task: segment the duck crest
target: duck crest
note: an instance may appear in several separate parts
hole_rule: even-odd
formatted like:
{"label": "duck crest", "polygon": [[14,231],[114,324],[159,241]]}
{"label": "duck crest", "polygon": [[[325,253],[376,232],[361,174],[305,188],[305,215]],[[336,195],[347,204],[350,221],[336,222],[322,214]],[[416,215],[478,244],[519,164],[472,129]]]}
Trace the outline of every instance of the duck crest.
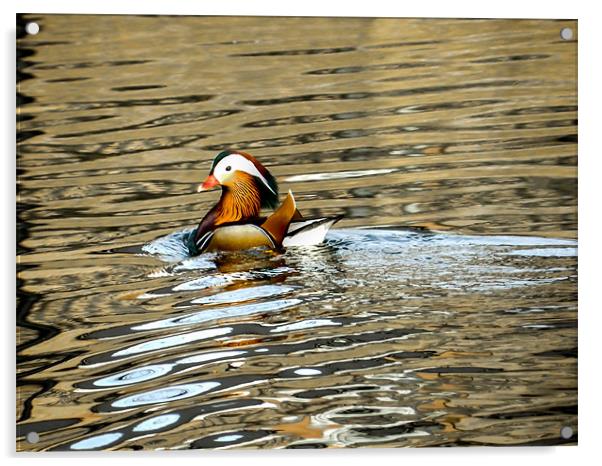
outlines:
{"label": "duck crest", "polygon": [[256,174],[260,176],[252,176],[252,178],[255,182],[255,188],[259,191],[261,208],[268,208],[273,209],[278,206],[278,194],[279,190],[277,181],[271,173],[256,159],[251,155],[245,152],[239,151],[227,150],[218,154],[214,160],[210,172],[212,175],[216,167],[223,159],[231,155],[237,155],[242,157],[251,162],[257,171]]}

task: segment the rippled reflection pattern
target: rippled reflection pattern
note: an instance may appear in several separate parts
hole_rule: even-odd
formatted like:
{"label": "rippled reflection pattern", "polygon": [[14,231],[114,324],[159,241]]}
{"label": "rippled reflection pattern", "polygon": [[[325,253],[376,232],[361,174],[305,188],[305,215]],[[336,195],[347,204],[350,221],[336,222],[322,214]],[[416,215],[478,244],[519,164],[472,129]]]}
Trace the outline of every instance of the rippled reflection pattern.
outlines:
{"label": "rippled reflection pattern", "polygon": [[[18,173],[17,448],[32,451],[378,447],[482,445],[552,445],[577,441],[559,436],[563,425],[577,431],[576,42],[558,39],[561,27],[577,28],[573,21],[401,20],[390,19],[137,17],[34,15],[19,19],[39,22],[42,33],[18,41]],[[194,187],[205,175],[216,152],[229,148],[247,149],[276,175],[283,190],[292,189],[304,215],[345,215],[320,246],[275,252],[258,250],[188,257],[185,241],[202,214],[216,201],[216,194],[195,194]],[[31,431],[41,436],[35,445],[25,441]]]}

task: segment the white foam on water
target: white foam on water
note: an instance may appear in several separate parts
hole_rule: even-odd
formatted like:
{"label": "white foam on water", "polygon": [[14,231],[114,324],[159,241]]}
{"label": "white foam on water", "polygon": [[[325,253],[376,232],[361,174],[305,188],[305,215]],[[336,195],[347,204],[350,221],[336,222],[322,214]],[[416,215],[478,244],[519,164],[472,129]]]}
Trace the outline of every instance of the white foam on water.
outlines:
{"label": "white foam on water", "polygon": [[579,254],[577,248],[568,247],[564,248],[552,248],[530,249],[521,249],[509,252],[503,254],[510,255],[518,256],[537,257],[575,257]]}

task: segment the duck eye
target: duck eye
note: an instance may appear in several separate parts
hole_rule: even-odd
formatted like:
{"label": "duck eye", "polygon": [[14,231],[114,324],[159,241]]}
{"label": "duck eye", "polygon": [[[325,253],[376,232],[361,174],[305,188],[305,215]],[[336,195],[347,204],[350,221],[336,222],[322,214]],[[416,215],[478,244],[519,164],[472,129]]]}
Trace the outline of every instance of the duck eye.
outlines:
{"label": "duck eye", "polygon": [[231,166],[228,166],[224,169],[227,171],[231,171]]}

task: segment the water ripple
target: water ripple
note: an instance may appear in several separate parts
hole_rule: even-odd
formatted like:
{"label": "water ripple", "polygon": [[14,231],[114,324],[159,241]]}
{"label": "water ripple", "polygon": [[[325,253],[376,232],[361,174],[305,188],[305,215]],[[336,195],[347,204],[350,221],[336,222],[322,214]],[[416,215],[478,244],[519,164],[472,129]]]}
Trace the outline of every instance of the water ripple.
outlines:
{"label": "water ripple", "polygon": [[94,381],[94,385],[101,387],[112,387],[124,385],[128,385],[142,382],[163,376],[171,370],[173,366],[170,364],[164,364],[160,365],[154,365],[136,368],[117,374]]}
{"label": "water ripple", "polygon": [[242,288],[237,290],[218,293],[213,295],[194,299],[190,302],[193,304],[227,304],[247,301],[260,298],[271,297],[289,293],[297,289],[297,287],[272,285],[265,285],[256,287]]}
{"label": "water ripple", "polygon": [[107,446],[115,442],[121,438],[123,434],[119,432],[115,432],[113,433],[108,433],[88,438],[75,443],[71,447],[72,450],[89,450],[96,449]]}
{"label": "water ripple", "polygon": [[294,298],[290,299],[275,300],[244,305],[212,309],[206,309],[200,312],[186,315],[175,318],[165,319],[134,326],[130,329],[140,331],[157,329],[196,324],[222,319],[226,319],[283,310],[297,305],[303,302],[301,299]]}
{"label": "water ripple", "polygon": [[340,171],[329,173],[319,173],[290,176],[284,180],[288,182],[297,182],[316,181],[331,180],[353,178],[376,175],[386,174],[395,172],[397,169],[375,169],[371,170],[345,171]]}
{"label": "water ripple", "polygon": [[226,335],[232,331],[232,327],[226,327],[222,328],[216,328],[201,330],[193,332],[156,339],[144,342],[113,353],[113,357],[120,357],[164,349],[172,347],[214,338],[214,337]]}
{"label": "water ripple", "polygon": [[158,430],[163,429],[175,423],[179,420],[181,416],[176,413],[161,415],[148,419],[136,425],[132,430],[135,432],[145,432],[154,431]]}
{"label": "water ripple", "polygon": [[218,387],[221,384],[217,382],[204,382],[199,383],[180,385],[162,388],[118,399],[111,403],[112,406],[118,408],[129,408],[143,405],[154,404],[183,399],[193,397]]}
{"label": "water ripple", "polygon": [[[558,438],[561,426],[577,427],[577,240],[576,179],[577,150],[576,41],[560,41],[559,27],[577,28],[574,21],[275,18],[261,27],[262,18],[170,18],[152,17],[19,15],[18,30],[33,18],[42,25],[40,39],[18,34],[18,347],[18,450],[110,450],[441,446],[494,444],[575,443]],[[304,217],[344,215],[319,247],[190,255],[185,243],[192,229],[215,202],[219,193],[194,193],[194,186],[207,175],[216,152],[236,148],[253,153],[277,177],[283,192],[292,187]],[[101,55],[89,55],[100,41],[108,45]],[[191,61],[190,30],[194,29],[196,53]],[[26,442],[30,431],[41,434],[38,444]]]}

